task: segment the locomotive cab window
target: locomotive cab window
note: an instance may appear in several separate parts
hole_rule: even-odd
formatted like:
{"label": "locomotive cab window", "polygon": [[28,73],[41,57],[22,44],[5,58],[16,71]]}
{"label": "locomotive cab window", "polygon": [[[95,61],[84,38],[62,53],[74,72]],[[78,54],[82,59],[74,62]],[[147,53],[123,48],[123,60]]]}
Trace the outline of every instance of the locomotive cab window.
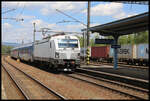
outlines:
{"label": "locomotive cab window", "polygon": [[62,39],[58,41],[58,47],[61,48],[78,48],[78,40],[76,39]]}

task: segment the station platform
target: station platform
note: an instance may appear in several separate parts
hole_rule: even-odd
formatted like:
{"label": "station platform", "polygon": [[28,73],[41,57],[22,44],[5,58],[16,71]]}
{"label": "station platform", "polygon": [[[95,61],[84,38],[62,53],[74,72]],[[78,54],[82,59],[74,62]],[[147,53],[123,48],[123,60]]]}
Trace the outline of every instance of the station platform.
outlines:
{"label": "station platform", "polygon": [[84,68],[85,69],[99,71],[109,73],[115,74],[123,76],[128,76],[129,77],[141,79],[145,80],[149,80],[149,69],[134,68],[126,67],[122,67],[118,66],[117,70],[116,68],[115,70],[113,66],[103,65],[98,66],[92,65],[81,65],[80,68]]}

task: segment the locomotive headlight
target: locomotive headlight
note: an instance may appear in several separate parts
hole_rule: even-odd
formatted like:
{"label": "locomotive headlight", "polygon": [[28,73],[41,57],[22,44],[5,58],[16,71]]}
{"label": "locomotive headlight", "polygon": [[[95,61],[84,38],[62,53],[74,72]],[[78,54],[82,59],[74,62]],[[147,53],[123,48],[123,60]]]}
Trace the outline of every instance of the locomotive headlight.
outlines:
{"label": "locomotive headlight", "polygon": [[58,58],[59,58],[59,53],[57,52],[55,52],[55,57]]}

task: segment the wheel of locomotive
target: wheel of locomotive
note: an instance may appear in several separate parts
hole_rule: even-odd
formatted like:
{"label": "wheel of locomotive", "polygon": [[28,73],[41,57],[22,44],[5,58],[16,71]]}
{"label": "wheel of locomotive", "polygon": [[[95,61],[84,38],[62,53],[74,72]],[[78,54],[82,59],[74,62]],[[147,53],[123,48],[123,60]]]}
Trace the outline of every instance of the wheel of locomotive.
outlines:
{"label": "wheel of locomotive", "polygon": [[51,63],[49,63],[49,65],[47,69],[50,70],[54,70],[54,65]]}

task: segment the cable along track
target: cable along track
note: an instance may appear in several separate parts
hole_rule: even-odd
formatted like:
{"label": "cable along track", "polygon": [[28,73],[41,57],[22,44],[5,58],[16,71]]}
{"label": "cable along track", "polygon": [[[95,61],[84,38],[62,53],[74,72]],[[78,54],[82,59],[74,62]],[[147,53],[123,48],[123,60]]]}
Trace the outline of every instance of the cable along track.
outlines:
{"label": "cable along track", "polygon": [[[5,66],[3,63],[2,66],[7,72],[15,83],[16,85],[20,90],[23,95],[24,95],[25,99],[29,100],[32,99],[60,99],[62,100],[67,99],[55,91],[50,88],[49,88],[38,80],[32,77],[19,69],[15,66],[11,64],[7,61],[4,58],[4,60],[7,64],[8,65],[9,63],[9,66],[6,67],[6,63]],[[14,68],[11,68],[12,67]]]}

